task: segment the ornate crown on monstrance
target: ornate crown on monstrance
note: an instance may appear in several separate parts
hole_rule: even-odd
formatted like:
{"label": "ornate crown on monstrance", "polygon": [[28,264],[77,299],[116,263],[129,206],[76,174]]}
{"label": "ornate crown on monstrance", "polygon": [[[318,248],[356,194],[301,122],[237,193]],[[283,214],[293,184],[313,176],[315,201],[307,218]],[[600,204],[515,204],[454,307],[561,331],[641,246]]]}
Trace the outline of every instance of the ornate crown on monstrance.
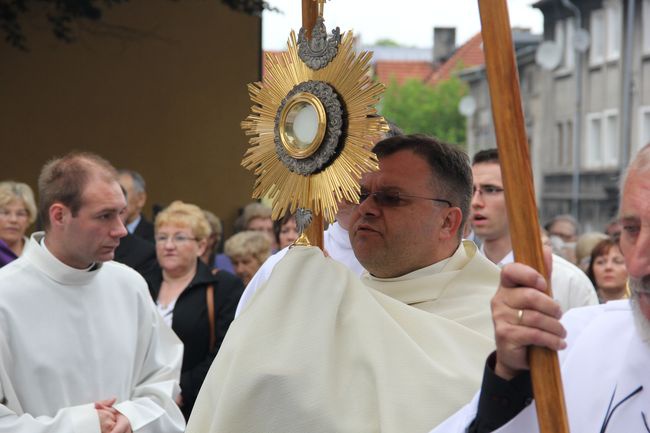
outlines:
{"label": "ornate crown on monstrance", "polygon": [[308,209],[332,222],[338,209],[337,201],[345,200],[358,203],[360,177],[364,173],[378,169],[376,156],[370,150],[373,144],[388,128],[384,119],[378,115],[374,106],[379,101],[385,86],[374,82],[369,75],[371,52],[355,53],[353,33],[347,31],[342,37],[338,27],[328,36],[322,15],[324,0],[319,0],[319,15],[309,39],[303,27],[296,40],[295,32],[291,31],[288,43],[288,51],[278,55],[267,54],[265,61],[266,74],[263,82],[256,82],[248,86],[252,103],[251,113],[241,124],[249,138],[250,145],[241,164],[256,175],[253,198],[269,197],[272,201],[273,218],[278,219],[288,211],[294,212],[299,208]]}

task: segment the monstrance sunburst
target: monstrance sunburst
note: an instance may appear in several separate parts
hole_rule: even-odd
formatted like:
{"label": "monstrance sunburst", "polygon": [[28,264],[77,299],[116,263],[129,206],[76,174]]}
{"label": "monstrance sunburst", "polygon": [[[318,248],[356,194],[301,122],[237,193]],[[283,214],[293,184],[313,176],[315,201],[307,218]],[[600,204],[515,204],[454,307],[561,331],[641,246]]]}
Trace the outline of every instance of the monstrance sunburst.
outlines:
{"label": "monstrance sunburst", "polygon": [[242,123],[242,129],[253,138],[241,164],[257,176],[253,193],[254,198],[269,197],[273,203],[273,219],[279,218],[287,211],[294,212],[299,208],[306,208],[332,222],[337,211],[337,201],[344,200],[358,203],[359,187],[358,182],[362,174],[378,168],[376,157],[370,150],[372,143],[388,129],[385,120],[376,114],[375,106],[384,90],[383,85],[373,82],[369,75],[371,52],[354,53],[354,36],[348,31],[342,38],[337,27],[328,39],[323,21],[321,5],[311,40],[306,37],[304,29],[300,31],[298,39],[292,30],[288,43],[288,51],[279,55],[266,54],[266,74],[264,82],[253,83],[248,86],[253,105],[249,116]]}

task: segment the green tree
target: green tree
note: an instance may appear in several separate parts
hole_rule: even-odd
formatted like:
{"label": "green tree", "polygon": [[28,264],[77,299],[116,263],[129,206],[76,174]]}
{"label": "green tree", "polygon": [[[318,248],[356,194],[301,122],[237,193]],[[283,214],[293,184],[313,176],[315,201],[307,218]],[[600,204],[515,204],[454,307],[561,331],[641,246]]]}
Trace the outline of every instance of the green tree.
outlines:
{"label": "green tree", "polygon": [[466,118],[460,114],[458,107],[461,99],[468,91],[466,84],[456,76],[432,86],[428,85],[417,79],[410,79],[399,85],[394,80],[388,85],[382,101],[380,111],[382,115],[394,123],[406,133],[420,133],[437,137],[445,141],[465,146],[466,130]]}
{"label": "green tree", "polygon": [[375,45],[379,46],[394,47],[398,47],[401,45],[392,39],[384,38],[385,39],[380,39],[375,42]]}

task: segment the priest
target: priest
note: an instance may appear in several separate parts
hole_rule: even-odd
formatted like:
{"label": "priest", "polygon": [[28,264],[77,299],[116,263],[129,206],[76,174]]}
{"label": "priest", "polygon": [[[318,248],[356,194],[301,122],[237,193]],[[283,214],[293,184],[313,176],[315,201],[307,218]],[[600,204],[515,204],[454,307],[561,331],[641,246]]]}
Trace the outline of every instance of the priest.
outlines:
{"label": "priest", "polygon": [[181,342],[163,322],[154,306],[143,278],[127,266],[111,261],[120,238],[127,234],[121,216],[127,205],[113,167],[103,159],[90,153],[74,153],[51,161],[44,166],[39,179],[39,212],[46,231],[33,234],[23,255],[0,270],[0,433],[179,433],[184,431],[184,419],[174,400],[179,392],[178,384],[183,351]]}
{"label": "priest", "polygon": [[481,361],[494,347],[489,301],[497,286],[499,269],[478,253],[475,244],[460,239],[468,212],[472,187],[471,172],[467,156],[455,147],[424,136],[397,136],[379,142],[373,149],[379,159],[379,171],[362,177],[360,201],[350,219],[350,239],[356,257],[367,271],[361,280],[346,267],[330,259],[316,248],[294,247],[287,253],[233,324],[203,386],[188,425],[188,433],[245,432],[319,433],[426,432],[460,407],[477,390],[481,375]]}

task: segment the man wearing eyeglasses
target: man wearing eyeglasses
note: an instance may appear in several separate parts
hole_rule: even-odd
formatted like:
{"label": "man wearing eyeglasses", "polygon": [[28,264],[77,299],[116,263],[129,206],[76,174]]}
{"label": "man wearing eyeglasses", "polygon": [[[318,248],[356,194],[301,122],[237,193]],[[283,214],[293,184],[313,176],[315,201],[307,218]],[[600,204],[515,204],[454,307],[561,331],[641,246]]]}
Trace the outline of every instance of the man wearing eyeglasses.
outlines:
{"label": "man wearing eyeglasses", "polygon": [[158,314],[142,277],[126,266],[112,261],[115,249],[126,232],[121,216],[126,208],[126,201],[117,179],[117,172],[105,159],[89,153],[74,153],[50,161],[43,167],[39,180],[39,212],[46,231],[33,234],[23,255],[0,270],[0,433],[179,433],[184,431],[184,419],[174,400],[178,390],[183,349],[181,343]]}
{"label": "man wearing eyeglasses", "polygon": [[[479,151],[474,157],[472,163],[473,185],[473,194],[471,204],[470,222],[475,235],[482,241],[481,252],[494,263],[501,267],[514,261],[510,236],[509,226],[498,152],[496,148]],[[598,304],[598,300],[593,285],[584,272],[571,263],[557,255],[553,254],[552,259],[553,263],[552,284],[554,297],[564,311],[575,307]]]}
{"label": "man wearing eyeglasses", "polygon": [[352,216],[350,238],[355,255],[368,272],[362,279],[365,284],[412,307],[448,318],[490,338],[493,334],[488,307],[497,279],[495,268],[477,252],[474,243],[461,240],[463,228],[468,217],[471,192],[471,173],[466,154],[452,146],[426,136],[413,135],[393,137],[379,142],[373,150],[378,156],[380,168],[378,172],[365,175],[361,181],[361,202]]}
{"label": "man wearing eyeglasses", "polygon": [[495,348],[489,302],[498,284],[499,269],[479,253],[474,243],[461,240],[461,230],[467,217],[471,195],[471,171],[467,155],[457,148],[428,137],[413,135],[388,138],[375,145],[380,170],[362,176],[360,203],[354,207],[349,220],[350,240],[356,257],[367,271],[360,279],[338,262],[325,257],[317,248],[295,247],[288,251],[231,326],[203,386],[187,427],[187,433],[241,433],[269,431],[288,433],[386,433],[425,432],[460,408],[478,390],[485,357]]}

